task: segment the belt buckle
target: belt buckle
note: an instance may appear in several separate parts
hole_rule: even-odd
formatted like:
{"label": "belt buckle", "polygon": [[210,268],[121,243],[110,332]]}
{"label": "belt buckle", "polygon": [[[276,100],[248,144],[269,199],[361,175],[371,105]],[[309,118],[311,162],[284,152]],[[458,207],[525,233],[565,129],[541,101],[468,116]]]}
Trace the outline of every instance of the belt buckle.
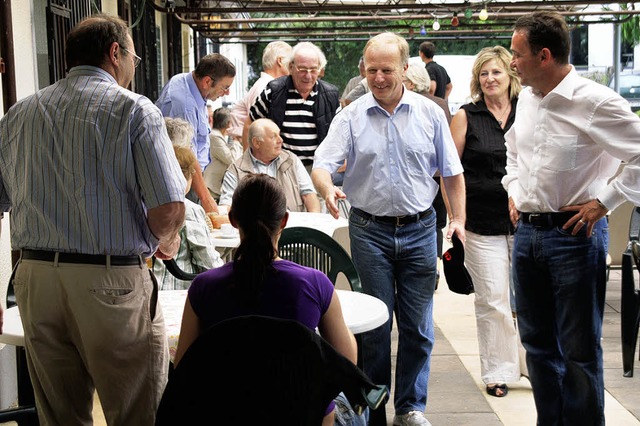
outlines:
{"label": "belt buckle", "polygon": [[396,216],[396,227],[401,227],[405,225],[402,223],[401,222],[402,219],[406,217],[407,216]]}
{"label": "belt buckle", "polygon": [[528,222],[531,224],[533,224],[535,220],[536,222],[541,216],[541,214],[539,213],[530,213],[529,215]]}

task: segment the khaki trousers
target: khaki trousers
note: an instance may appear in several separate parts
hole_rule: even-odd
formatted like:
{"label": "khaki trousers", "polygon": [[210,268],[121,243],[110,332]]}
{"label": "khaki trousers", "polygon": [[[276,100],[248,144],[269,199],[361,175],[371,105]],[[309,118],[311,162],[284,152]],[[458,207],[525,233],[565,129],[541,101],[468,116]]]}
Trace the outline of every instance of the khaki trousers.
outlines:
{"label": "khaki trousers", "polygon": [[168,350],[162,313],[157,303],[157,284],[144,263],[139,266],[110,266],[73,264],[28,260],[21,260],[17,266],[13,281],[24,328],[28,363],[41,425],[92,425],[93,392],[97,390],[108,425],[154,425],[155,413],[167,381],[168,367]]}

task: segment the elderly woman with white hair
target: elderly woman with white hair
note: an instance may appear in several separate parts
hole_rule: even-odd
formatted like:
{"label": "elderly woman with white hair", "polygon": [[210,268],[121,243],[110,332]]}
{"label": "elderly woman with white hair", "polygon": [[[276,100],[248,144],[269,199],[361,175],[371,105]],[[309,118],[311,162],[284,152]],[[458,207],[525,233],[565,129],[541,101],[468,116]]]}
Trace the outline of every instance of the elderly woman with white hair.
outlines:
{"label": "elderly woman with white hair", "polygon": [[449,109],[447,100],[431,95],[429,91],[431,81],[428,72],[422,63],[419,64],[415,63],[414,64],[410,64],[406,72],[404,80],[404,84],[407,89],[420,94],[430,99],[443,109],[447,118],[448,123],[451,123],[452,118]]}

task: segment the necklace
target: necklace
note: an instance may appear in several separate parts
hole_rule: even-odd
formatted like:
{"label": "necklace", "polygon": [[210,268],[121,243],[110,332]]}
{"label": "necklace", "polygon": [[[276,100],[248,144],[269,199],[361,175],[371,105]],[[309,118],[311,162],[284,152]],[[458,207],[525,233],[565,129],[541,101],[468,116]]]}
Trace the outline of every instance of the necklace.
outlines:
{"label": "necklace", "polygon": [[[497,120],[500,126],[504,125],[503,124],[503,119],[506,113],[509,109],[510,107],[510,103],[507,103],[507,104],[505,108],[502,112],[502,113],[498,119],[497,117]],[[495,115],[494,116],[495,118]]]}

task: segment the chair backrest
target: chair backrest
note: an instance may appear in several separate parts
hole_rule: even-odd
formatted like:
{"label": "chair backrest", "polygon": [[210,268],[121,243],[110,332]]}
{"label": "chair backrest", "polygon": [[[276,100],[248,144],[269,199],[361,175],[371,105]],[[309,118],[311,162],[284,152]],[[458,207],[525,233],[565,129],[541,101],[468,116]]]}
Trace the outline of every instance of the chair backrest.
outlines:
{"label": "chair backrest", "polygon": [[387,394],[386,387],[375,386],[355,365],[338,353],[316,333],[296,321],[257,316],[244,316],[218,323],[203,333],[188,349],[178,365],[171,373],[157,413],[156,425],[255,424],[300,425],[320,425],[330,403],[342,390],[353,406],[376,408]]}
{"label": "chair backrest", "polygon": [[181,269],[174,258],[167,260],[163,260],[164,265],[169,273],[178,279],[186,281],[191,281],[199,274],[187,272]]}
{"label": "chair backrest", "polygon": [[352,291],[363,292],[359,276],[349,255],[339,243],[325,233],[311,228],[301,227],[290,227],[283,230],[278,243],[279,254],[281,258],[289,260],[301,265],[317,269],[325,273],[335,285],[338,273],[343,273],[349,282]]}

